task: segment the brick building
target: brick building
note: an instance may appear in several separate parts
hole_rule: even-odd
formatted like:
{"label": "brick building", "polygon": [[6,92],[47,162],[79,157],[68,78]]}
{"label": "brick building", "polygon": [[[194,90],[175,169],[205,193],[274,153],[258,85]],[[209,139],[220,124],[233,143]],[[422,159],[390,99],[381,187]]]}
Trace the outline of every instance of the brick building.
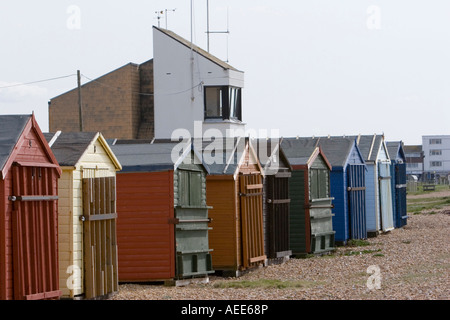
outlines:
{"label": "brick building", "polygon": [[[129,63],[81,86],[82,106],[82,131],[89,132],[96,132],[100,130],[106,138],[133,139],[152,139],[154,134],[153,70],[153,59],[140,64]],[[78,99],[78,89],[76,88],[51,99],[49,103],[49,132],[55,132],[59,130],[70,132],[80,131],[80,119]]]}

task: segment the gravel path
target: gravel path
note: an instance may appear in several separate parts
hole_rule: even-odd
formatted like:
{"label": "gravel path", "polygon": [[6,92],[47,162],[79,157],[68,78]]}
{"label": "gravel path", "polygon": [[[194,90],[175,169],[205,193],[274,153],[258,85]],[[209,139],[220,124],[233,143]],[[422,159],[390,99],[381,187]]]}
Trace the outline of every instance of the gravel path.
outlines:
{"label": "gravel path", "polygon": [[[433,214],[425,213],[410,216],[405,227],[368,239],[371,245],[356,247],[339,247],[333,254],[302,259],[292,259],[282,264],[268,266],[254,270],[238,278],[224,278],[211,276],[208,284],[193,284],[183,287],[169,287],[161,285],[121,284],[118,293],[109,298],[115,300],[229,300],[313,300],[450,300],[450,205]],[[264,279],[274,280],[275,283],[288,283],[296,286],[285,288],[279,288],[275,285],[263,287]],[[237,288],[224,287],[224,286],[247,281],[260,284],[255,287]],[[370,282],[380,275],[380,288],[376,289],[377,282]],[[450,196],[450,192],[443,194]]]}

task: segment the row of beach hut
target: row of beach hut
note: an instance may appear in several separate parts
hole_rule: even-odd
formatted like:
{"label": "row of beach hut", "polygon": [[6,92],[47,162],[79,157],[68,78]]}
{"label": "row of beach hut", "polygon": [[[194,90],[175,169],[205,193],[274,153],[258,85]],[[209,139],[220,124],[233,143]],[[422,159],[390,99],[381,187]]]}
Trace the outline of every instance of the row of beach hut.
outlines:
{"label": "row of beach hut", "polygon": [[75,132],[42,133],[33,115],[6,115],[0,117],[0,283],[0,299],[19,299],[98,298],[117,291],[119,282],[148,282],[161,281],[183,283],[194,279],[205,280],[212,273],[236,276],[258,266],[282,262],[291,257],[329,252],[352,239],[361,239],[404,226],[406,222],[406,183],[405,160],[401,142],[385,142],[383,135],[265,139],[234,138],[212,141],[150,141],[106,140],[101,133]]}

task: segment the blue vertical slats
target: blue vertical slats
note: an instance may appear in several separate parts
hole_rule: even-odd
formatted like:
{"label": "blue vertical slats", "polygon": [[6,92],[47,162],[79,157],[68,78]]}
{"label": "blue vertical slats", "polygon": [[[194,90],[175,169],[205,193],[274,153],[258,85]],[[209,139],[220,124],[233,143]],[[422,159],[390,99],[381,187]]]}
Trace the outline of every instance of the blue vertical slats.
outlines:
{"label": "blue vertical slats", "polygon": [[365,181],[366,181],[366,226],[367,232],[377,232],[376,221],[376,210],[377,206],[375,202],[376,197],[375,188],[375,166],[372,164],[367,165],[367,169]]}
{"label": "blue vertical slats", "polygon": [[393,208],[392,200],[391,181],[391,176],[390,163],[381,162],[378,164],[379,172],[379,194],[380,204],[381,226],[382,231],[388,231],[394,229]]}
{"label": "blue vertical slats", "polygon": [[367,238],[366,217],[366,202],[365,165],[349,165],[347,170],[348,172],[348,194],[349,204],[350,238],[353,239],[363,239]]}
{"label": "blue vertical slats", "polygon": [[393,213],[394,227],[397,228],[398,221],[397,220],[397,189],[396,191],[397,178],[396,173],[397,165],[398,164],[393,161],[390,167],[391,171],[390,176],[391,174],[391,187],[392,201]]}
{"label": "blue vertical slats", "polygon": [[336,233],[335,234],[335,241],[340,242],[346,242],[348,239],[348,218],[347,214],[348,210],[347,203],[346,184],[344,171],[333,168],[333,169],[330,175],[330,189],[331,195],[334,199],[333,201],[334,207],[333,212],[335,215],[332,221],[333,225],[333,229]]}
{"label": "blue vertical slats", "polygon": [[407,214],[406,193],[406,182],[407,184],[406,175],[406,163],[397,163],[395,166],[395,228],[401,228],[407,224]]}

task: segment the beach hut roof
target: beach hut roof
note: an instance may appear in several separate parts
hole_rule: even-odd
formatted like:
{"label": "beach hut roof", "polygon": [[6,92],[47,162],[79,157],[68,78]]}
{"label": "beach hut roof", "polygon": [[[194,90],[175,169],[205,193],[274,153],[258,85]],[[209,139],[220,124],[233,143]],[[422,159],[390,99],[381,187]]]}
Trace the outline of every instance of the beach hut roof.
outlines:
{"label": "beach hut roof", "polygon": [[291,166],[306,165],[310,167],[311,165],[320,154],[323,158],[326,164],[331,171],[332,166],[327,158],[324,154],[320,146],[317,146],[317,142],[315,139],[307,138],[283,138],[281,145],[285,154],[289,161]]}
{"label": "beach hut roof", "polygon": [[[198,153],[191,142],[178,142],[162,140],[160,141],[155,140],[150,143],[140,143],[136,140],[134,143],[129,141],[125,143],[116,143],[110,146],[114,153],[118,158],[123,167],[123,171],[143,171],[148,172],[170,170],[176,170],[186,157],[193,151],[199,164],[203,164],[201,161]],[[207,172],[208,168],[203,165]]]}
{"label": "beach hut roof", "polygon": [[30,116],[28,115],[2,115],[0,118],[0,170],[4,171],[3,170],[5,166],[13,151],[16,144],[19,140],[25,127],[29,120]]}
{"label": "beach hut roof", "polygon": [[262,174],[264,174],[256,152],[252,145],[248,143],[248,138],[240,137],[230,137],[228,138],[216,139],[213,141],[208,141],[194,142],[194,144],[199,143],[202,147],[202,152],[203,160],[209,168],[210,174],[217,175],[232,175],[236,176],[244,159],[245,153],[247,146],[252,159],[259,168]]}
{"label": "beach hut roof", "polygon": [[281,146],[282,138],[254,138],[250,140],[250,142],[257,154],[262,167],[266,173],[274,172],[275,173],[280,169],[288,169],[292,170],[290,163]]}
{"label": "beach hut roof", "polygon": [[315,137],[309,138],[316,141],[317,146],[321,147],[327,158],[333,168],[336,167],[344,168],[347,164],[348,158],[354,147],[356,147],[356,150],[363,164],[365,162],[364,158],[359,148],[356,144],[356,140],[354,138],[342,136],[328,136],[326,137]]}
{"label": "beach hut roof", "polygon": [[117,169],[121,170],[121,165],[104,138],[99,132],[63,132],[59,131],[55,133],[44,133],[44,135],[55,156],[58,161],[60,166],[76,166],[85,153],[86,153],[89,146],[98,139]]}
{"label": "beach hut roof", "polygon": [[0,115],[0,169],[1,177],[4,179],[12,163],[15,153],[19,152],[18,144],[20,143],[24,132],[28,130],[33,130],[41,144],[44,152],[47,157],[48,161],[52,163],[56,168],[58,174],[61,174],[61,170],[56,159],[40,129],[33,114],[29,115]]}
{"label": "beach hut roof", "polygon": [[389,155],[390,158],[394,160],[395,159],[399,159],[399,158],[405,161],[406,157],[405,155],[402,141],[387,141],[386,144]]}
{"label": "beach hut roof", "polygon": [[373,162],[377,160],[378,152],[384,140],[383,135],[373,134],[375,135],[365,135],[349,136],[350,138],[355,139],[360,150],[363,156],[365,161],[369,161]]}

